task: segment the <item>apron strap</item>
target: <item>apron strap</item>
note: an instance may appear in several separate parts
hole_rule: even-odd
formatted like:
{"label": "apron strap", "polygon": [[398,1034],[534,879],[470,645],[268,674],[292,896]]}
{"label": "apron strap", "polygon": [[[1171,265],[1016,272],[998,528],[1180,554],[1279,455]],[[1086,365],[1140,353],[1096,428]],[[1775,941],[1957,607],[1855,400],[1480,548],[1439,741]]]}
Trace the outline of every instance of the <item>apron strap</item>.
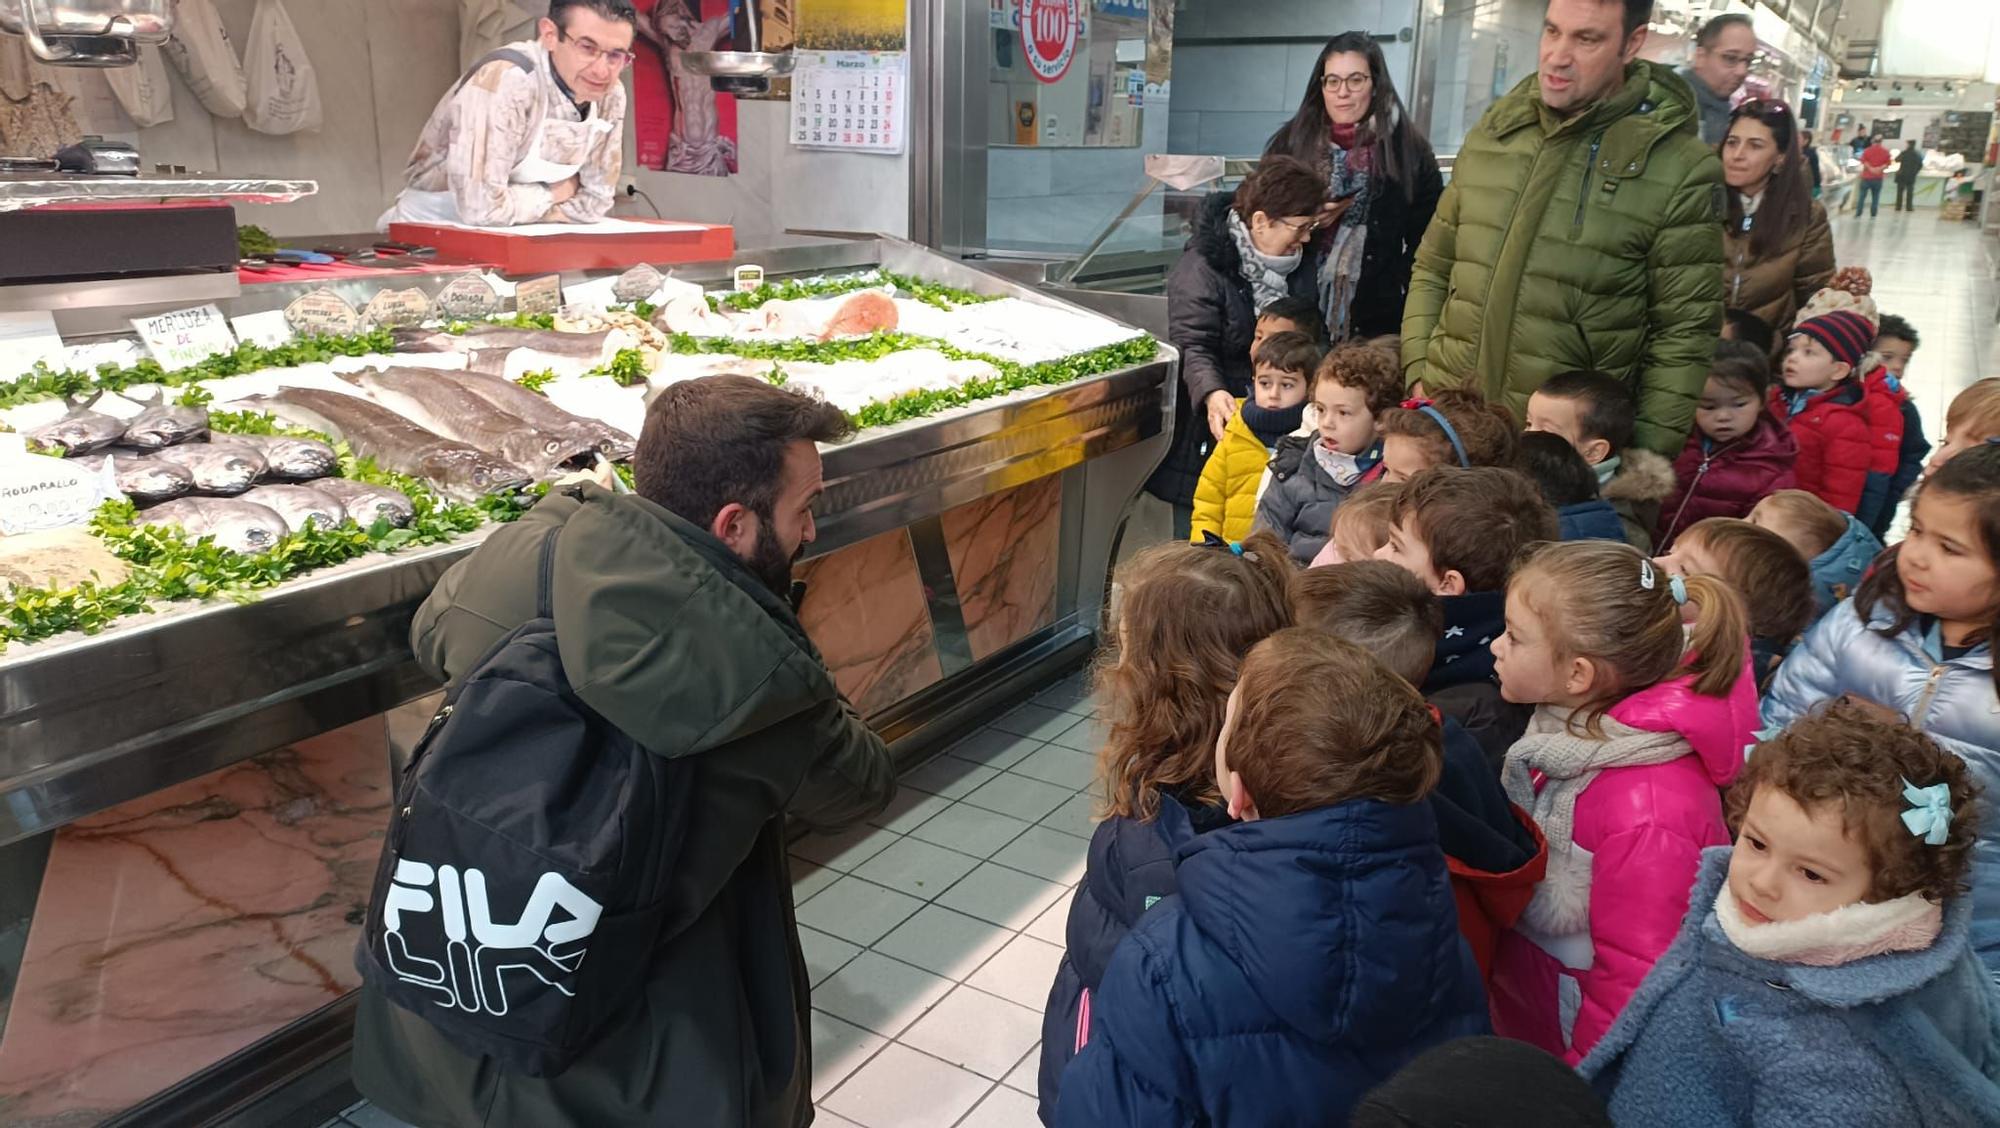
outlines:
{"label": "apron strap", "polygon": [[454,94],[480,70],[492,62],[508,62],[525,71],[533,72],[537,69],[534,60],[526,54],[520,51],[503,47],[490,52],[476,61],[453,87]]}

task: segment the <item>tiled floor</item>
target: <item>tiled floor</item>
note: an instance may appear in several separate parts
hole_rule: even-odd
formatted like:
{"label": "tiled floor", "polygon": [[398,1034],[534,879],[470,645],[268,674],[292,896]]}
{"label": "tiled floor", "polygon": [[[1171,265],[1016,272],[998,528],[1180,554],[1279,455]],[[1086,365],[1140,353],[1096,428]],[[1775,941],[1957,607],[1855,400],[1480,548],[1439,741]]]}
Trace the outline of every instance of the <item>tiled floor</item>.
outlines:
{"label": "tiled floor", "polygon": [[[898,798],[870,824],[842,834],[802,839],[793,849],[794,892],[801,938],[813,986],[813,1097],[820,1110],[817,1124],[840,1128],[1034,1128],[1041,1013],[1060,958],[1070,894],[1083,873],[1093,818],[1090,792],[1098,734],[1082,673],[1061,680],[904,776]],[[322,1128],[401,1128],[400,1122],[363,1103]]]}

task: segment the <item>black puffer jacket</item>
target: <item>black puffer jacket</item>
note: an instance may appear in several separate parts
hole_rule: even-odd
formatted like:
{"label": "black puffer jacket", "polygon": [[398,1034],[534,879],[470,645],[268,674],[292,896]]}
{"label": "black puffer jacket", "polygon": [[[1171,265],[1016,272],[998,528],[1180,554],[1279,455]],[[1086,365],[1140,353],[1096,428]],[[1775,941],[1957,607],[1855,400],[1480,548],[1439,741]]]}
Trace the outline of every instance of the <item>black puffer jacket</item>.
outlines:
{"label": "black puffer jacket", "polygon": [[[1234,201],[1233,193],[1214,193],[1204,200],[1187,247],[1167,279],[1169,342],[1181,352],[1181,387],[1176,410],[1173,446],[1147,484],[1147,492],[1174,505],[1191,506],[1195,488],[1212,443],[1203,400],[1220,389],[1239,399],[1248,395],[1253,373],[1250,349],[1256,323],[1251,287],[1241,274],[1241,257],[1229,233],[1226,216]],[[1311,301],[1315,293],[1309,255],[1289,279],[1292,296]]]}

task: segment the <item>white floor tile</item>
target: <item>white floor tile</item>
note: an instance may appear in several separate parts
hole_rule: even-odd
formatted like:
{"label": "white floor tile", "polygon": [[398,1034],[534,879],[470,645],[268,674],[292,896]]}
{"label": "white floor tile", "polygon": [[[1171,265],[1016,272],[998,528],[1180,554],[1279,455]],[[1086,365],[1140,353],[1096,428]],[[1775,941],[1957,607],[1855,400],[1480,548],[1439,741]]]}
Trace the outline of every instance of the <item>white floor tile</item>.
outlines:
{"label": "white floor tile", "polygon": [[1088,753],[1077,751],[1055,744],[1050,744],[1032,753],[1014,766],[1010,771],[1075,791],[1089,786],[1096,777],[1097,767],[1096,757]]}
{"label": "white floor tile", "polygon": [[863,952],[813,991],[813,1005],[836,1017],[889,1037],[897,1036],[946,995],[955,985],[949,980],[873,952]]}
{"label": "white floor tile", "polygon": [[958,1128],[1039,1128],[1037,1101],[1033,1098],[1003,1086],[992,1090],[968,1116],[959,1122]]}
{"label": "white floor tile", "polygon": [[929,905],[874,945],[874,950],[953,980],[962,981],[1012,939],[1014,933],[990,923],[937,905]]}
{"label": "white floor tile", "polygon": [[1051,740],[1079,724],[1079,718],[1072,714],[1030,702],[1018,707],[992,722],[990,728],[1043,741]]}
{"label": "white floor tile", "polygon": [[844,873],[849,872],[898,839],[899,835],[864,824],[831,834],[810,834],[793,843],[790,851],[792,855]]}
{"label": "white floor tile", "polygon": [[979,860],[925,841],[906,838],[885,850],[859,868],[855,875],[927,901],[934,899],[979,864]]}
{"label": "white floor tile", "polygon": [[859,946],[815,929],[801,926],[798,931],[811,985],[816,986],[836,972],[862,950]]}
{"label": "white floor tile", "polygon": [[901,786],[955,799],[959,799],[998,773],[996,769],[945,754],[901,777]]}
{"label": "white floor tile", "polygon": [[817,1108],[812,1128],[866,1128],[830,1112],[823,1108]]}
{"label": "white floor tile", "polygon": [[1074,897],[1066,897],[1058,900],[1044,912],[1023,932],[1045,942],[1066,947],[1066,925]]}
{"label": "white floor tile", "polygon": [[980,730],[948,750],[950,755],[977,764],[1000,770],[1008,768],[1041,746],[1042,741],[991,728]]}
{"label": "white floor tile", "polygon": [[840,872],[797,857],[789,859],[794,905],[801,905],[837,880],[841,876]]}
{"label": "white floor tile", "polygon": [[1063,952],[1061,947],[1025,935],[1012,941],[967,980],[967,984],[1030,1008],[1040,1009],[1044,1006]]}
{"label": "white floor tile", "polygon": [[920,790],[902,787],[883,812],[870,821],[874,825],[896,833],[906,835],[927,820],[951,805],[953,800]]}
{"label": "white floor tile", "polygon": [[961,985],[955,989],[913,1025],[899,1035],[896,1041],[997,1081],[1008,1074],[1021,1057],[1040,1038],[1041,1012]]}
{"label": "white floor tile", "polygon": [[871,945],[923,906],[922,900],[848,875],[839,880],[796,911],[798,922],[859,945]]}
{"label": "white floor tile", "polygon": [[812,1096],[816,1102],[851,1075],[871,1056],[888,1044],[888,1039],[815,1009],[811,1014],[811,1029],[813,1060]]}
{"label": "white floor tile", "polygon": [[1076,789],[1062,787],[1008,772],[986,783],[968,795],[964,802],[1031,822],[1039,821],[1075,794]]}
{"label": "white floor tile", "polygon": [[979,858],[988,858],[1030,827],[1029,822],[961,802],[938,814],[912,832],[912,837]]}
{"label": "white floor tile", "polygon": [[1009,1087],[1032,1097],[1039,1097],[1039,1076],[1041,1060],[1041,1046],[1038,1042],[1021,1060],[1002,1082]]}
{"label": "white floor tile", "polygon": [[1099,806],[1094,794],[1087,792],[1074,796],[1041,821],[1041,825],[1088,839],[1093,835],[1099,820]]}
{"label": "white floor tile", "polygon": [[1065,731],[1051,740],[1054,744],[1094,755],[1102,749],[1108,734],[1107,728],[1101,721],[1091,717]]}
{"label": "white floor tile", "polygon": [[1065,887],[987,862],[974,870],[937,900],[940,905],[1012,930],[1024,929],[1052,904],[1065,898]]}
{"label": "white floor tile", "polygon": [[1087,861],[1089,841],[1042,826],[1036,826],[1025,832],[1012,843],[993,856],[993,862],[1030,873],[1061,885],[1074,885],[1083,875]]}
{"label": "white floor tile", "polygon": [[1088,669],[1071,676],[1041,692],[1033,699],[1036,704],[1082,716],[1091,716],[1096,709]]}
{"label": "white floor tile", "polygon": [[899,1045],[890,1045],[821,1103],[830,1110],[868,1128],[935,1128],[952,1125],[978,1102],[992,1084],[986,1079]]}

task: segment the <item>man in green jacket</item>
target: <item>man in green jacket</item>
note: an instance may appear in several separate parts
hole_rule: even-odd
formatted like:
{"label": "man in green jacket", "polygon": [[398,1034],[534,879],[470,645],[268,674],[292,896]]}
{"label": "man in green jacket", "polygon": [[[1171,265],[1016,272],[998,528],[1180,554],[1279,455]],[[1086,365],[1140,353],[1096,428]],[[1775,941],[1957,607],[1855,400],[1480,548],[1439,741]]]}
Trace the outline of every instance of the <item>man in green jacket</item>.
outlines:
{"label": "man in green jacket", "polygon": [[1681,451],[1720,329],[1723,309],[1722,172],[1719,159],[1698,137],[1695,96],[1668,68],[1637,59],[1650,17],[1651,0],[1550,0],[1537,71],[1489,109],[1457,154],[1450,185],[1418,250],[1401,334],[1406,382],[1419,391],[1470,385],[1522,415],[1529,395],[1552,374],[1583,368],[1631,380],[1639,400],[1635,444],[1671,458]]}
{"label": "man in green jacket", "polygon": [[883,809],[896,788],[888,749],[841,696],[789,603],[791,565],[814,536],[812,506],[821,491],[820,443],[843,438],[850,426],[836,408],[752,378],[721,376],[668,387],[650,405],[634,464],[636,497],[585,485],[561,487],[446,573],[416,617],[411,638],[418,661],[443,681],[465,675],[501,636],[534,617],[536,576],[544,536],[560,527],[551,588],[562,666],[580,699],[657,756],[696,758],[695,787],[666,923],[643,988],[569,1069],[548,1079],[509,1073],[453,1048],[425,1019],[364,988],[356,1024],[352,1072],[361,1091],[387,1112],[425,1128],[610,1128],[634,1124],[793,1128],[811,1119],[809,984],[795,925],[784,837],[786,816],[820,831],[851,825]]}

